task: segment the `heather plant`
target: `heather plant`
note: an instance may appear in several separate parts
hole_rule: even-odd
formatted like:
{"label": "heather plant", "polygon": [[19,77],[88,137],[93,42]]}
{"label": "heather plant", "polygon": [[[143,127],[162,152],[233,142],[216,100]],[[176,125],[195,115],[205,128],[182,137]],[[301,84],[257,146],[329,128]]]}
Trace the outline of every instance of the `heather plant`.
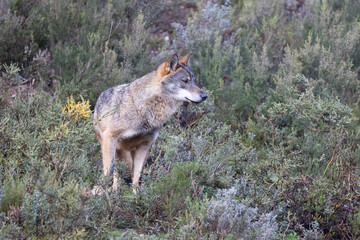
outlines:
{"label": "heather plant", "polygon": [[[9,14],[4,16],[1,20],[0,35],[0,63],[4,64],[19,63],[22,65],[28,64],[28,62],[34,55],[38,49],[38,44],[34,40],[30,30],[23,28],[20,21],[14,16]],[[21,21],[24,21],[24,18],[20,18]]]}
{"label": "heather plant", "polygon": [[269,86],[268,82],[271,75],[271,70],[272,64],[269,62],[266,44],[258,51],[252,50],[246,39],[243,39],[241,28],[233,30],[230,21],[230,6],[228,2],[221,6],[208,2],[201,11],[188,21],[188,25],[185,29],[181,24],[173,23],[172,25],[175,29],[176,34],[173,47],[192,50],[197,60],[191,66],[194,71],[198,74],[199,84],[205,86],[214,93],[217,116],[235,126],[240,122],[248,119],[254,112],[258,103],[263,100]]}
{"label": "heather plant", "polygon": [[[352,102],[356,101],[356,96],[359,89],[359,84],[357,79],[357,70],[353,68],[353,64],[347,57],[350,53],[343,55],[337,51],[344,48],[339,46],[339,48],[332,51],[321,44],[318,37],[313,43],[311,39],[312,35],[310,34],[304,45],[297,54],[301,67],[301,73],[308,77],[316,80],[316,90],[319,94],[328,95],[334,94],[339,97],[344,101],[348,101]],[[353,35],[353,33],[341,39],[341,42],[350,40],[347,37]]]}
{"label": "heather plant", "polygon": [[[20,63],[27,75],[34,76],[38,83],[44,84],[45,90],[50,86],[55,87],[64,99],[71,94],[79,97],[80,93],[94,104],[97,96],[108,87],[127,82],[135,76],[139,76],[151,70],[150,58],[141,57],[147,50],[146,42],[148,35],[144,25],[151,22],[157,9],[155,2],[149,3],[138,1],[127,2],[123,1],[109,2],[87,1],[57,1],[53,2],[41,1],[35,1],[29,5],[21,2],[14,5],[12,10],[21,16],[17,18],[11,14],[4,16],[5,20],[1,23],[0,54],[0,62],[10,64],[11,62]],[[39,53],[50,52],[48,57]]]}
{"label": "heather plant", "polygon": [[228,189],[220,190],[210,199],[208,198],[198,202],[187,201],[186,203],[187,211],[184,219],[179,220],[179,224],[182,226],[173,234],[179,239],[195,239],[199,237],[206,239],[275,239],[278,226],[276,220],[276,216],[273,212],[260,214],[258,213],[258,209],[250,207],[242,203],[237,197],[237,192],[234,188]]}
{"label": "heather plant", "polygon": [[0,203],[1,201],[0,210],[2,212],[6,212],[10,210],[10,208],[15,208],[20,206],[21,205],[24,198],[25,192],[24,184],[21,182],[17,180],[10,180],[7,182],[5,182],[3,186],[5,186],[1,190],[1,194]]}
{"label": "heather plant", "polygon": [[205,227],[210,230],[215,231],[220,236],[225,236],[229,235],[236,239],[240,238],[245,239],[274,239],[277,229],[276,216],[272,213],[262,214],[259,216],[257,209],[246,206],[235,199],[236,190],[232,189],[228,190],[223,190],[218,192],[215,199],[213,199],[207,203],[208,207],[205,217]]}
{"label": "heather plant", "polygon": [[[23,232],[19,233],[14,238],[22,238],[26,236],[39,236],[39,237],[85,235],[92,233],[101,236],[106,235],[106,229],[110,223],[104,219],[104,213],[109,211],[106,202],[110,200],[106,198],[99,199],[96,204],[89,200],[89,190],[101,173],[97,167],[98,148],[93,134],[91,117],[84,115],[79,119],[62,112],[62,106],[66,104],[42,94],[34,95],[26,102],[18,99],[12,108],[6,107],[2,115],[1,136],[1,154],[2,172],[1,181],[6,187],[1,189],[1,211],[7,213],[7,217],[2,217],[3,224],[1,226],[4,230],[2,237],[9,237],[16,228],[23,228]],[[85,219],[90,218],[96,223],[98,219],[101,224],[94,225]],[[19,120],[15,121],[9,121],[10,115]],[[13,176],[18,176],[20,180],[11,180]],[[110,201],[115,201],[116,196],[112,195]],[[85,212],[94,212],[88,217]],[[15,137],[21,134],[21,138]],[[73,104],[70,100],[68,104]]]}
{"label": "heather plant", "polygon": [[[49,238],[96,239],[357,239],[360,235],[359,175],[360,143],[359,112],[359,34],[359,1],[264,1],[189,1],[180,6],[171,2],[147,1],[38,1],[3,1],[0,8],[0,239]],[[99,94],[108,87],[128,82],[149,72],[175,50],[180,56],[192,51],[191,67],[198,83],[210,97],[200,105],[189,105],[183,116],[180,112],[164,125],[146,163],[138,194],[134,195],[127,181],[130,177],[124,162],[113,164],[120,177],[119,191],[111,191],[111,179],[102,176],[100,147],[94,136],[91,111]],[[176,19],[175,23],[157,24],[159,10],[164,20],[173,10],[178,14],[185,10],[187,18]],[[101,186],[105,191],[95,197],[89,193],[94,186]],[[2,11],[7,4],[10,11]]]}
{"label": "heather plant", "polygon": [[[256,136],[254,141],[261,141],[267,147],[263,149],[261,156],[258,152],[256,165],[261,163],[261,167],[255,168],[248,166],[254,172],[249,175],[251,180],[269,183],[269,190],[264,194],[263,199],[268,198],[270,193],[280,199],[285,198],[290,205],[287,205],[297,217],[298,223],[303,222],[310,225],[311,220],[316,220],[324,228],[329,229],[326,236],[336,236],[336,233],[331,231],[332,221],[346,221],[348,213],[348,206],[332,208],[331,206],[347,195],[345,186],[348,179],[343,177],[351,172],[345,165],[350,164],[356,164],[353,152],[356,146],[348,141],[349,137],[348,133],[352,119],[352,112],[350,108],[341,104],[338,99],[332,99],[316,97],[311,86],[311,82],[301,76],[297,75],[291,82],[279,79],[279,88],[272,94],[274,98],[260,109],[257,121],[262,127],[255,127],[251,121],[248,127]],[[299,83],[308,88],[303,92],[296,87]],[[300,173],[313,179],[310,183],[306,178],[302,180]],[[264,202],[272,203],[273,196]],[[302,210],[298,208],[300,204],[306,204]],[[336,217],[331,214],[335,211],[339,212]],[[347,183],[352,184],[353,180]],[[260,133],[257,129],[262,129]]]}
{"label": "heather plant", "polygon": [[205,43],[215,44],[214,43],[218,34],[221,36],[231,27],[230,21],[227,17],[230,12],[230,7],[228,2],[224,5],[218,6],[218,3],[213,3],[209,1],[201,8],[201,12],[196,14],[191,20],[190,18],[187,28],[185,28],[179,23],[172,23],[172,25],[175,29],[176,39],[175,37],[174,48],[196,49],[200,47]]}
{"label": "heather plant", "polygon": [[[144,42],[147,36],[143,24],[144,17],[141,12],[130,26],[134,34],[128,36],[121,32],[122,26],[121,18],[112,20],[112,5],[108,4],[109,11],[104,12],[105,16],[97,16],[95,5],[92,13],[95,19],[99,18],[97,25],[92,27],[99,30],[90,33],[87,28],[91,26],[86,25],[79,28],[80,34],[73,35],[69,35],[67,41],[70,43],[59,41],[54,47],[54,55],[55,71],[59,74],[61,93],[68,95],[72,94],[77,95],[82,94],[91,100],[89,101],[94,104],[97,96],[108,87],[127,82],[136,74],[144,74],[144,69],[149,71],[149,65],[144,63],[148,59],[138,59],[138,56],[145,51],[145,47]],[[79,38],[78,42],[71,40],[74,38]],[[86,18],[82,21],[91,21]],[[80,43],[82,47],[76,47]],[[111,40],[116,37],[120,39]],[[81,11],[81,7],[76,10]],[[63,13],[67,12],[64,8]]]}

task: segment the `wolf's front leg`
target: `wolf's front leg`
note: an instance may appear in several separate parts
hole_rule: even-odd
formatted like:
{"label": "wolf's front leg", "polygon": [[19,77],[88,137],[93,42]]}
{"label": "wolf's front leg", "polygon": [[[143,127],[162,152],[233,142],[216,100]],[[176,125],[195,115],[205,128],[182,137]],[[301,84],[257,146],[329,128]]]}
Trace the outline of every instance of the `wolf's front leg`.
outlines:
{"label": "wolf's front leg", "polygon": [[[101,146],[103,163],[103,170],[105,177],[109,175],[111,167],[112,164],[115,159],[116,153],[116,149],[117,139],[112,136],[109,134],[104,134],[102,144]],[[114,178],[113,187],[115,190],[117,187],[117,179]],[[114,177],[116,175],[115,173]]]}
{"label": "wolf's front leg", "polygon": [[[139,186],[139,182],[140,176],[146,161],[152,143],[150,142],[140,145],[135,151],[134,160],[133,172],[132,177],[132,181],[134,185]],[[136,188],[133,188],[133,191],[136,195]]]}

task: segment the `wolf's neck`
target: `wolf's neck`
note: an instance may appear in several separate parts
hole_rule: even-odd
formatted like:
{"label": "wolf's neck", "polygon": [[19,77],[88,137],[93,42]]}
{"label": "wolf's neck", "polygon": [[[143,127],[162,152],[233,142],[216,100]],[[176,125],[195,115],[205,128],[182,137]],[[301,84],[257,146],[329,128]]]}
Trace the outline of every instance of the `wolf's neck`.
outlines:
{"label": "wolf's neck", "polygon": [[166,121],[177,111],[181,104],[182,103],[164,95],[158,94],[160,95],[155,95],[148,99],[146,103],[147,109],[149,111],[147,115],[149,123],[154,127],[161,127],[164,122]]}
{"label": "wolf's neck", "polygon": [[181,102],[175,100],[162,91],[161,84],[157,82],[157,78],[154,76],[157,72],[153,72],[139,79],[132,83],[134,89],[137,89],[133,99],[136,106],[137,110],[142,117],[144,121],[146,121],[151,128],[159,128],[166,121],[177,111],[181,104]]}

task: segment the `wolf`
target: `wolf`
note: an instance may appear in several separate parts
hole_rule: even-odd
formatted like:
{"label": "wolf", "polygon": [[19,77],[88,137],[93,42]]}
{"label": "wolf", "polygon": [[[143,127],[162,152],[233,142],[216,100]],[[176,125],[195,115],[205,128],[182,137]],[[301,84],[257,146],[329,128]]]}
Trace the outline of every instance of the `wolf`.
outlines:
{"label": "wolf", "polygon": [[[131,174],[134,194],[139,186],[139,179],[152,145],[156,140],[163,125],[178,109],[184,103],[201,103],[209,96],[195,84],[195,77],[189,65],[190,53],[180,59],[176,53],[163,63],[154,71],[128,84],[125,84],[110,88],[101,93],[95,106],[93,122],[94,124],[96,137],[101,145],[101,149],[103,166],[103,174],[108,177],[113,162],[117,159],[126,161],[127,169]],[[117,174],[114,170],[113,179],[113,189],[117,190]]]}

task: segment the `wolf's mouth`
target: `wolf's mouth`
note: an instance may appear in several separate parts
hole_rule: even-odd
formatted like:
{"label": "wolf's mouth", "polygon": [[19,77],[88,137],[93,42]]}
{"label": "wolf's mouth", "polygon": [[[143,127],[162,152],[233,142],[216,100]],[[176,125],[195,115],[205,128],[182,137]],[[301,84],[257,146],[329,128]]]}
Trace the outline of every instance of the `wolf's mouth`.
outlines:
{"label": "wolf's mouth", "polygon": [[194,101],[186,97],[185,97],[187,100],[193,103],[198,104],[202,102],[202,100],[198,101]]}

